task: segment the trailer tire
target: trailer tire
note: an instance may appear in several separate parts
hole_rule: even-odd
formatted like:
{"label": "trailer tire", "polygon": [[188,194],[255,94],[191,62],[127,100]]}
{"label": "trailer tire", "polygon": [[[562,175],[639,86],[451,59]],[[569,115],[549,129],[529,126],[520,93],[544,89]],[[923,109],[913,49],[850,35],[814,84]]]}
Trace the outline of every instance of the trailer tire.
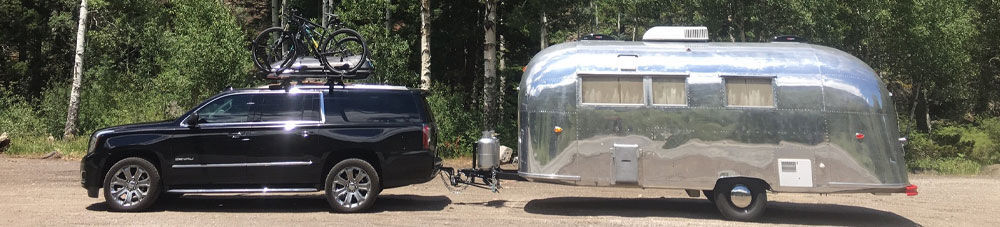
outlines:
{"label": "trailer tire", "polygon": [[[742,221],[751,221],[757,218],[763,214],[766,208],[767,203],[766,190],[755,182],[749,181],[721,181],[714,191],[714,203],[724,217],[731,220]],[[735,202],[733,198],[737,198]]]}

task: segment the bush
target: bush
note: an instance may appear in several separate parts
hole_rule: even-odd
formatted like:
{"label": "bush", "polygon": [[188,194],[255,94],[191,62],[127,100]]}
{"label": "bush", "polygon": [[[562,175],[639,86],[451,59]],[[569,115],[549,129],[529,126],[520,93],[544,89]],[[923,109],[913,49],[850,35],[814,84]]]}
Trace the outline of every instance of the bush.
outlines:
{"label": "bush", "polygon": [[932,171],[943,174],[973,175],[979,172],[981,165],[971,160],[960,157],[955,157],[953,158],[934,159],[928,158],[922,158],[909,161],[909,167],[911,170],[928,171]]}
{"label": "bush", "polygon": [[432,89],[433,93],[428,98],[428,102],[432,110],[437,128],[437,145],[438,153],[445,157],[467,156],[473,154],[473,149],[475,141],[481,136],[480,113],[479,107],[471,104],[468,96],[445,86],[437,86]]}
{"label": "bush", "polygon": [[6,132],[13,136],[14,135],[30,134],[35,135],[44,133],[47,128],[45,123],[42,119],[38,118],[36,113],[31,104],[20,96],[11,94],[10,91],[0,87],[0,109],[0,133]]}

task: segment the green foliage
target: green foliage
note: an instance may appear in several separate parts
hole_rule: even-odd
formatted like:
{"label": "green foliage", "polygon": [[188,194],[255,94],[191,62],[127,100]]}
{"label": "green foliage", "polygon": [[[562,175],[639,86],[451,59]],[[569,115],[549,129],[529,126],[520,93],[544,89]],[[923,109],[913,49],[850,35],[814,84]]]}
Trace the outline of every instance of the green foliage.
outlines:
{"label": "green foliage", "polygon": [[925,158],[920,158],[913,160],[908,160],[908,167],[913,170],[932,171],[942,174],[974,175],[980,172],[981,165],[974,161],[964,158],[954,157],[952,158],[937,159]]}
{"label": "green foliage", "polygon": [[481,135],[479,111],[480,106],[468,105],[470,97],[459,91],[443,86],[439,86],[432,88],[433,92],[427,99],[435,118],[435,123],[437,127],[437,145],[438,153],[446,157],[454,157],[473,154],[473,148],[475,143]]}
{"label": "green foliage", "polygon": [[16,136],[11,138],[11,147],[4,153],[14,156],[37,157],[55,151],[67,159],[77,159],[81,158],[86,154],[89,138],[85,136],[78,137],[68,140],[59,140],[45,136]]}
{"label": "green foliage", "polygon": [[18,96],[12,94],[10,90],[0,87],[0,97],[5,97],[0,99],[0,114],[0,133],[6,132],[12,135],[37,134],[42,134],[45,130],[45,122],[38,118],[35,111],[32,107],[31,103]]}

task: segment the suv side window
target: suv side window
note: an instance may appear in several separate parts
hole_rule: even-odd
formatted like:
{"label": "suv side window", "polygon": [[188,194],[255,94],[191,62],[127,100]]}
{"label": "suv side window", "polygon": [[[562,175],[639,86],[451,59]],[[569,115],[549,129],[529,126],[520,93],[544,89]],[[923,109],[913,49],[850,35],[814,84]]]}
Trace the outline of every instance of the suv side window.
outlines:
{"label": "suv side window", "polygon": [[319,100],[320,98],[318,93],[274,93],[272,94],[258,94],[254,104],[254,108],[256,115],[253,121],[258,122],[298,121],[321,121],[319,110]]}
{"label": "suv side window", "polygon": [[220,98],[213,101],[197,111],[201,123],[235,123],[247,121],[251,96],[247,94],[240,94],[236,95],[232,95]]}
{"label": "suv side window", "polygon": [[417,123],[422,122],[419,108],[413,94],[405,92],[357,91],[350,91],[346,92],[337,92],[331,98],[336,106],[327,106],[328,110],[333,108],[338,113],[342,113],[342,118],[349,122],[358,123]]}

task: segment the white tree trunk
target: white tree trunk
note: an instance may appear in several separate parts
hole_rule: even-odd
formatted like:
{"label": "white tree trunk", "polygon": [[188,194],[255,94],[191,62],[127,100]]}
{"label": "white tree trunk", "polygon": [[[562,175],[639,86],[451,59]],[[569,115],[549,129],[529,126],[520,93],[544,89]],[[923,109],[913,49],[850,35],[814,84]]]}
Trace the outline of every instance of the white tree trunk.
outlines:
{"label": "white tree trunk", "polygon": [[431,39],[430,8],[430,0],[420,0],[421,8],[420,7],[421,23],[421,53],[420,82],[421,80],[420,89],[429,90],[431,85],[431,74],[430,70],[431,64],[430,37]]}
{"label": "white tree trunk", "polygon": [[485,10],[486,16],[484,22],[485,39],[484,44],[484,65],[483,110],[485,114],[485,119],[483,120],[484,130],[493,130],[494,104],[496,94],[495,90],[496,66],[496,0],[485,0]]}
{"label": "white tree trunk", "polygon": [[541,14],[540,35],[540,50],[547,48],[548,44],[547,33],[547,24],[548,26],[547,17],[544,11]]}
{"label": "white tree trunk", "polygon": [[72,72],[72,79],[71,88],[67,113],[67,117],[64,129],[64,138],[67,139],[74,137],[76,133],[76,124],[78,113],[79,100],[83,66],[83,59],[86,29],[87,7],[87,0],[81,0],[79,12],[79,17],[74,64],[74,68]]}

